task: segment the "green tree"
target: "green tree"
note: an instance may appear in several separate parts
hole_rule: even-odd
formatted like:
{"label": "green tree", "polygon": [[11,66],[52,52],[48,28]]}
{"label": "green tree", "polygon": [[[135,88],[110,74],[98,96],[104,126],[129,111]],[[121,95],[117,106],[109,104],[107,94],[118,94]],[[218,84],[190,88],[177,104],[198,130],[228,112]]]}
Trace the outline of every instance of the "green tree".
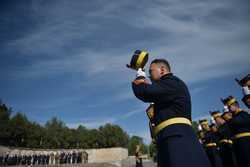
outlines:
{"label": "green tree", "polygon": [[99,130],[102,140],[101,139],[102,146],[106,148],[109,147],[127,147],[128,145],[129,136],[128,136],[126,132],[125,133],[121,127],[117,125],[113,125],[108,123],[103,126],[100,127]]}
{"label": "green tree", "polygon": [[196,134],[198,131],[198,123],[196,121],[192,121],[192,127],[194,130]]}
{"label": "green tree", "polygon": [[3,145],[9,145],[9,142],[11,134],[10,135],[9,129],[10,124],[9,126],[9,124],[11,112],[11,109],[9,108],[4,104],[3,105],[1,101],[0,102],[0,144]]}
{"label": "green tree", "polygon": [[120,126],[112,124],[106,124],[101,126],[97,129],[88,129],[81,125],[76,129],[71,129],[66,126],[64,122],[55,117],[46,122],[47,123],[43,126],[35,122],[31,122],[27,119],[26,115],[19,112],[16,113],[13,117],[11,116],[12,110],[5,105],[0,102],[0,145],[7,145],[19,147],[40,148],[51,148],[49,149],[58,148],[100,148],[117,147],[121,147],[128,148],[130,155],[134,153],[136,145],[139,144],[141,145],[141,151],[146,154],[147,150],[147,146],[143,142],[142,138],[136,136],[130,137]]}
{"label": "green tree", "polygon": [[88,138],[88,147],[91,148],[101,148],[103,147],[102,143],[102,139],[103,141],[101,134],[100,136],[100,132],[96,129],[92,129],[90,130],[89,130],[87,134]]}
{"label": "green tree", "polygon": [[77,147],[84,148],[90,148],[89,144],[88,146],[89,134],[90,133],[89,130],[87,128],[81,125],[80,124],[76,130],[77,143]]}
{"label": "green tree", "polygon": [[43,127],[35,122],[33,122],[29,124],[28,127],[27,134],[28,132],[27,141],[27,147],[32,148],[44,148],[43,145],[42,141],[43,141],[45,135],[45,131],[44,127]]}
{"label": "green tree", "polygon": [[150,143],[149,147],[149,151],[150,157],[156,158],[155,157],[157,153],[156,145],[152,143]]}
{"label": "green tree", "polygon": [[42,145],[46,148],[64,148],[68,146],[64,144],[66,143],[65,139],[64,141],[65,137],[63,133],[65,133],[66,125],[60,120],[55,117],[54,116],[51,120],[47,121],[47,123],[45,125],[45,138],[40,142],[44,143]]}
{"label": "green tree", "polygon": [[9,129],[11,134],[10,145],[16,146],[19,147],[26,147],[27,143],[28,133],[28,128],[30,124],[30,123],[25,115],[19,112],[10,119],[10,125]]}
{"label": "green tree", "polygon": [[129,140],[128,149],[129,155],[134,155],[136,150],[136,146],[139,145],[142,147],[140,149],[143,154],[147,153],[147,147],[144,143],[142,138],[138,136],[132,136]]}

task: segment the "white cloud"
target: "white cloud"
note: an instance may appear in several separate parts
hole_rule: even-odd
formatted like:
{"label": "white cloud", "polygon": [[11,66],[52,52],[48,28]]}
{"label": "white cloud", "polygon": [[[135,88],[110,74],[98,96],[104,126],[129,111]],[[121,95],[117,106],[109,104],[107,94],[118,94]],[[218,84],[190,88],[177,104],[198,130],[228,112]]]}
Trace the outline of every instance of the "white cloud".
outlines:
{"label": "white cloud", "polygon": [[98,127],[107,123],[118,123],[118,121],[125,120],[135,115],[139,114],[143,112],[145,112],[145,104],[141,103],[137,108],[137,109],[132,110],[124,113],[125,114],[115,115],[111,115],[108,117],[97,117],[93,118],[91,117],[82,119],[80,122],[73,122],[65,123],[71,128],[76,128],[80,125],[83,125],[87,127],[88,128],[98,128]]}
{"label": "white cloud", "polygon": [[[127,100],[133,97],[130,88],[124,88],[124,84],[130,84],[130,80],[134,77],[134,72],[125,68],[125,64],[129,62],[133,50],[140,48],[150,51],[150,59],[161,57],[168,59],[172,65],[173,71],[175,73],[190,84],[196,83],[229,75],[233,75],[249,69],[249,54],[250,50],[249,46],[250,38],[249,21],[245,18],[249,18],[249,14],[245,14],[248,5],[237,3],[237,10],[233,1],[182,1],[178,0],[170,1],[158,1],[152,3],[145,2],[138,6],[129,1],[123,2],[113,1],[104,5],[101,1],[97,3],[80,1],[73,3],[66,1],[55,1],[48,5],[44,5],[40,2],[33,2],[34,20],[41,23],[39,27],[18,39],[6,43],[3,51],[19,53],[23,60],[30,62],[11,71],[9,76],[19,79],[40,78],[51,76],[55,76],[67,73],[72,75],[76,75],[82,80],[81,87],[88,89],[91,88],[116,90],[106,99],[88,107]],[[90,127],[97,127],[100,123],[113,122],[140,113],[139,109],[135,112],[128,112],[120,118],[111,119],[105,118],[101,120],[88,120],[85,124]],[[192,94],[199,93],[204,87],[191,89]],[[70,126],[75,126],[81,123],[75,123]]]}
{"label": "white cloud", "polygon": [[[153,57],[164,57],[171,61],[175,73],[188,82],[197,82],[227,75],[234,74],[247,69],[250,59],[248,58],[249,48],[249,40],[244,43],[244,36],[249,36],[249,23],[243,21],[236,25],[236,20],[231,20],[231,22],[225,22],[225,29],[208,22],[207,17],[215,10],[226,9],[230,10],[232,7],[230,2],[201,2],[185,3],[182,1],[169,1],[166,3],[160,1],[145,7],[137,17],[128,17],[135,13],[124,10],[123,8],[132,4],[128,3],[110,3],[98,10],[82,12],[82,4],[77,5],[69,4],[65,0],[62,4],[53,4],[47,9],[39,3],[32,5],[37,15],[43,14],[46,18],[43,26],[25,37],[7,44],[13,48],[17,49],[24,54],[33,56],[38,54],[51,57],[47,59],[40,59],[14,73],[12,75],[35,77],[54,75],[67,72],[72,73],[79,72],[92,77],[94,75],[102,75],[109,79],[113,76],[120,77],[114,82],[124,81],[128,78],[119,75],[123,70],[124,65],[129,62],[133,50],[127,50],[128,46],[132,48],[137,46],[148,49]],[[89,46],[84,41],[93,38],[95,45],[101,45],[105,43],[116,44],[112,41],[105,41],[105,39],[99,39],[104,42],[98,42],[95,35],[98,31],[102,31],[100,26],[107,27],[104,22],[98,22],[94,20],[103,18],[106,21],[112,20],[125,23],[135,29],[151,29],[151,33],[160,33],[161,37],[155,42],[148,38],[146,33],[143,40],[136,40],[130,39],[131,43],[127,43],[124,48],[119,47],[109,48],[105,50],[96,50]],[[73,44],[77,44],[78,40],[84,42],[75,49]],[[69,52],[63,47],[70,47],[76,51]],[[116,14],[117,7],[125,12]],[[120,29],[113,28],[114,33]],[[66,12],[62,12],[61,6]],[[114,26],[120,26],[117,22]],[[106,33],[112,33],[111,30]],[[125,34],[116,34],[120,36]]]}
{"label": "white cloud", "polygon": [[197,87],[190,89],[190,91],[192,95],[197,94],[205,90],[207,88],[205,87]]}
{"label": "white cloud", "polygon": [[94,120],[93,119],[85,120],[81,121],[83,122],[75,123],[66,123],[68,127],[72,128],[76,128],[80,125],[82,125],[86,127],[91,129],[96,128],[98,128],[103,125],[107,123],[114,123],[116,120],[116,118],[98,118]]}

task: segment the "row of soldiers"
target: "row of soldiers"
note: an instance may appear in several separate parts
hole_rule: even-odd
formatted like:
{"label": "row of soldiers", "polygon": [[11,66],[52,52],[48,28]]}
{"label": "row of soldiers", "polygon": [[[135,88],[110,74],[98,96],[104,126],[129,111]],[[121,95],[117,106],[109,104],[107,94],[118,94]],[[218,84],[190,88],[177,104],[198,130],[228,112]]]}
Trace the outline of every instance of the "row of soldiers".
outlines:
{"label": "row of soldiers", "polygon": [[[236,98],[232,96],[228,96],[227,98],[221,100],[224,106],[224,113],[217,111],[210,112],[211,116],[211,122],[210,126],[207,119],[203,119],[199,121],[199,138],[205,149],[212,166],[213,167],[250,167],[250,115],[248,111],[241,108]],[[243,90],[244,96],[242,100],[247,107],[250,108],[250,74],[249,74],[241,80],[237,80]]]}
{"label": "row of soldiers", "polygon": [[72,164],[87,163],[88,161],[88,153],[85,151],[74,151],[76,150],[70,151],[35,151],[27,150],[23,151],[17,150],[11,150],[13,151],[9,151],[2,155],[0,155],[0,166],[15,165],[23,165],[27,166],[34,165],[49,165],[68,164]]}

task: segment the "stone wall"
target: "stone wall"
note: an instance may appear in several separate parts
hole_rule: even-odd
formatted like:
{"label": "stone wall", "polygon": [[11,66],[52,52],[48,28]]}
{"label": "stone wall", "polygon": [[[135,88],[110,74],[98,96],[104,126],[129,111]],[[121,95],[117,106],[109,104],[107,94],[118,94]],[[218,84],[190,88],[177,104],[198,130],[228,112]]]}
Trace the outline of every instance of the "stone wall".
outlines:
{"label": "stone wall", "polygon": [[128,156],[128,150],[124,148],[105,148],[103,149],[91,149],[85,150],[88,154],[88,162],[105,162],[120,161],[127,158]]}

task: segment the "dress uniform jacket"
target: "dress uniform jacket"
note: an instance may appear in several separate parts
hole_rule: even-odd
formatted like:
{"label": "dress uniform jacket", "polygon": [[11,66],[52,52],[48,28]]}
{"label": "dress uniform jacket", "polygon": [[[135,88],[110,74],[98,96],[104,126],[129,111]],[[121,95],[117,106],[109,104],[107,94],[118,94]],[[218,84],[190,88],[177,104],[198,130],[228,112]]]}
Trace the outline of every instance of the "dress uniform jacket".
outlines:
{"label": "dress uniform jacket", "polygon": [[218,133],[210,131],[207,131],[205,134],[205,136],[203,140],[203,144],[206,151],[208,157],[211,163],[212,167],[222,167],[223,163],[222,165],[222,160],[220,156],[218,147],[217,143],[219,142],[219,137]]}
{"label": "dress uniform jacket", "polygon": [[237,164],[235,154],[233,150],[233,143],[231,139],[231,133],[229,127],[227,123],[225,123],[218,128],[219,142],[218,144],[221,157],[223,164],[224,167],[238,167]]}
{"label": "dress uniform jacket", "polygon": [[243,111],[242,111],[233,116],[233,117],[228,123],[230,128],[232,132],[233,142],[233,148],[234,148],[237,161],[239,167],[243,167],[250,166],[250,116],[247,112]]}

